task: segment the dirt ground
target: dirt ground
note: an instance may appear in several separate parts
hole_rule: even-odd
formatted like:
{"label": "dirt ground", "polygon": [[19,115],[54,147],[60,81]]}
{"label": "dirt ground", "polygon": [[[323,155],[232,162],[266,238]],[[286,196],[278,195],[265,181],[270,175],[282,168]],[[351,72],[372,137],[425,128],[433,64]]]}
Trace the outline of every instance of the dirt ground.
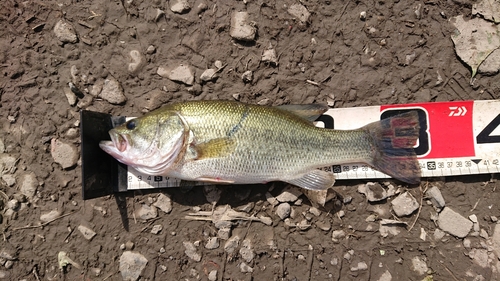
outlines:
{"label": "dirt ground", "polygon": [[[13,176],[15,182],[9,186],[5,178],[0,180],[0,189],[3,193],[0,245],[0,278],[7,280],[123,280],[119,269],[120,257],[126,248],[143,255],[148,261],[139,280],[208,280],[210,271],[217,270],[217,280],[424,280],[499,280],[496,259],[489,241],[496,223],[490,216],[500,217],[500,194],[496,192],[497,183],[488,175],[423,180],[422,188],[389,181],[412,194],[422,205],[421,211],[400,219],[415,227],[400,228],[400,233],[383,238],[378,231],[380,218],[394,219],[389,210],[391,198],[377,204],[369,203],[356,188],[367,181],[338,181],[334,189],[344,198],[343,215],[325,209],[317,216],[309,214],[310,203],[303,195],[301,204],[292,204],[296,223],[306,218],[311,226],[305,230],[283,223],[264,194],[279,195],[285,185],[279,183],[262,186],[223,186],[219,205],[230,204],[233,210],[252,202],[252,213],[270,216],[273,222],[269,226],[259,222],[236,221],[231,233],[250,240],[255,257],[248,264],[253,272],[244,272],[239,247],[232,255],[224,250],[224,239],[216,250],[203,247],[209,238],[218,235],[212,222],[185,220],[185,216],[195,208],[212,209],[200,187],[184,193],[175,188],[163,191],[173,199],[173,210],[168,214],[161,212],[154,218],[143,221],[134,216],[134,210],[153,203],[160,192],[130,192],[117,198],[110,196],[82,201],[81,161],[65,170],[51,156],[51,139],[56,138],[81,150],[78,129],[79,111],[85,109],[117,115],[136,116],[170,102],[220,99],[272,105],[287,103],[323,103],[335,101],[334,108],[413,102],[494,99],[500,98],[500,78],[478,74],[472,87],[469,82],[471,70],[456,57],[450,36],[454,30],[448,18],[460,15],[470,19],[473,1],[462,0],[406,1],[389,0],[367,1],[289,0],[261,1],[254,0],[234,1],[188,0],[191,10],[180,15],[171,11],[171,2],[161,0],[131,1],[24,1],[4,0],[0,12],[0,138],[5,148],[1,156],[13,156],[16,160],[12,169],[2,172]],[[475,213],[480,227],[487,234],[467,236],[467,243],[450,235],[435,240],[434,208],[422,197],[421,190],[430,184],[437,181],[448,206],[465,217]],[[257,30],[256,39],[250,42],[235,41],[230,35],[231,15],[237,11],[246,11]],[[127,101],[115,104],[90,93],[94,86],[106,79],[116,79],[121,85]],[[180,64],[188,65],[196,72],[193,86],[172,81],[157,74],[158,67]],[[61,18],[72,25],[78,37],[75,43],[64,43],[55,36],[54,27]],[[291,4],[302,4],[311,14],[307,22],[300,22],[286,11]],[[199,77],[206,68],[213,68],[217,59],[225,65],[214,81],[202,82]],[[202,261],[197,262],[186,255],[185,240],[194,243]],[[261,55],[270,46],[276,50],[278,63],[262,62]],[[131,50],[138,50],[143,60],[137,69],[129,70]],[[22,195],[22,186],[30,175],[35,177],[35,190],[29,195]],[[71,81],[79,90],[77,102],[71,106],[66,95]],[[59,268],[58,255],[62,250],[77,264]],[[97,233],[88,241],[77,228],[82,224]],[[240,76],[247,70],[253,71],[253,80],[245,83]],[[366,219],[378,208],[387,210],[373,221]],[[53,210],[56,218],[42,224],[42,216]],[[334,242],[331,233],[343,229],[346,235]],[[428,269],[418,272],[414,260],[424,262]],[[163,228],[158,234],[151,233],[152,226],[160,224]],[[13,198],[20,206],[7,211]],[[366,20],[359,19],[361,11],[366,11]],[[250,195],[241,200],[246,189],[250,189]],[[423,229],[427,234],[425,241],[420,238]],[[486,254],[473,256],[471,252]]]}

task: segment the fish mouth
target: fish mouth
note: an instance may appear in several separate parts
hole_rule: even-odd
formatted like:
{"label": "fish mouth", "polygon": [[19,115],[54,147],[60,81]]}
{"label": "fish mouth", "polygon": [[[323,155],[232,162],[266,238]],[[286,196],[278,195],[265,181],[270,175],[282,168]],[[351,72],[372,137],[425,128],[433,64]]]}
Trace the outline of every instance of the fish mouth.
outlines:
{"label": "fish mouth", "polygon": [[102,149],[113,156],[118,155],[126,150],[128,146],[128,142],[127,139],[120,134],[110,132],[111,141],[101,141],[99,145]]}

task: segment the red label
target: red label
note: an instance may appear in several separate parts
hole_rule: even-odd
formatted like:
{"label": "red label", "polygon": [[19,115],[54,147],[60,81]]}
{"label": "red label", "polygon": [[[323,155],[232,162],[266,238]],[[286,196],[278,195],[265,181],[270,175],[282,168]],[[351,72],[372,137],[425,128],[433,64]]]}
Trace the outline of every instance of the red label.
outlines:
{"label": "red label", "polygon": [[419,114],[421,128],[419,140],[419,147],[424,142],[428,142],[426,152],[418,153],[419,158],[426,159],[438,158],[467,157],[475,156],[472,115],[473,113],[473,101],[461,101],[457,102],[420,103],[400,105],[385,105],[381,106],[381,112],[393,110],[419,109],[425,112],[425,120],[422,120],[423,115]]}

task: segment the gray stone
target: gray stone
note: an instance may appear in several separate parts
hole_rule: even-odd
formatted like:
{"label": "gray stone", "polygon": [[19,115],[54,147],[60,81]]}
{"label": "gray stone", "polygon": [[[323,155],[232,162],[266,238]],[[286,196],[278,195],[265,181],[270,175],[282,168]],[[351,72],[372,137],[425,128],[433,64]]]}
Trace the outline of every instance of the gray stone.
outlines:
{"label": "gray stone", "polygon": [[0,154],[4,153],[5,151],[5,146],[3,141],[4,140],[0,138]]}
{"label": "gray stone", "polygon": [[217,270],[212,270],[208,275],[208,280],[211,281],[216,281],[217,279]]}
{"label": "gray stone", "polygon": [[488,252],[486,249],[473,249],[468,253],[469,257],[473,259],[473,261],[481,267],[485,268],[489,267],[489,263]]}
{"label": "gray stone", "polygon": [[354,272],[363,270],[367,270],[368,268],[368,264],[367,266],[366,262],[358,262],[358,264],[350,268],[350,270]]}
{"label": "gray stone", "polygon": [[143,220],[147,220],[149,219],[156,218],[158,214],[157,212],[157,208],[155,206],[144,204],[142,204],[135,212],[136,217]]}
{"label": "gray stone", "polygon": [[2,174],[11,173],[11,174],[15,172],[16,168],[17,159],[13,156],[8,154],[0,154],[0,173]]}
{"label": "gray stone", "polygon": [[491,240],[493,248],[493,250],[497,257],[500,257],[500,224],[495,224],[494,230],[492,236],[491,235]]}
{"label": "gray stone", "polygon": [[128,71],[131,73],[135,73],[139,71],[141,69],[145,62],[144,56],[137,50],[132,50],[129,52],[129,56],[131,61],[128,66]]}
{"label": "gray stone", "polygon": [[160,233],[163,228],[164,227],[160,224],[156,225],[154,225],[151,230],[151,233],[156,234]]}
{"label": "gray stone", "polygon": [[469,233],[473,226],[473,223],[468,219],[459,214],[448,207],[444,207],[440,213],[437,222],[439,227],[444,231],[450,234],[460,238],[464,238]]}
{"label": "gray stone", "polygon": [[72,144],[63,142],[58,139],[53,138],[51,141],[51,154],[53,159],[56,163],[60,164],[63,169],[67,169],[72,167],[76,165],[79,158],[78,149]]}
{"label": "gray stone", "polygon": [[138,253],[130,251],[124,251],[120,258],[119,265],[119,269],[121,273],[122,277],[124,281],[134,281],[138,280],[140,276],[148,261],[144,256]]}
{"label": "gray stone", "polygon": [[334,230],[332,233],[332,241],[336,242],[337,243],[346,236],[345,231],[343,230]]}
{"label": "gray stone", "polygon": [[153,205],[158,208],[164,212],[168,214],[169,213],[172,211],[172,203],[171,199],[168,195],[161,193],[160,193],[156,199],[156,201]]}
{"label": "gray stone", "polygon": [[85,239],[90,240],[94,237],[95,237],[96,233],[91,229],[85,226],[79,224],[78,229],[84,237]]}
{"label": "gray stone", "polygon": [[405,192],[405,193],[399,195],[399,196],[392,200],[391,205],[392,203],[393,210],[398,217],[410,215],[411,214],[419,208],[419,204],[417,201],[409,192]]}
{"label": "gray stone", "polygon": [[433,186],[426,191],[426,195],[431,201],[433,205],[436,209],[440,210],[445,207],[445,201],[438,187],[437,186]]}
{"label": "gray stone", "polygon": [[54,27],[54,32],[57,39],[59,40],[63,43],[76,43],[78,40],[78,38],[74,28],[70,23],[62,19],[58,21]]}
{"label": "gray stone", "polygon": [[272,225],[272,218],[265,216],[259,216],[260,221],[265,224],[269,226]]}
{"label": "gray stone", "polygon": [[64,87],[63,90],[66,97],[70,106],[74,106],[77,103],[77,99],[76,95],[72,92],[70,88]]}
{"label": "gray stone", "polygon": [[247,263],[251,263],[254,257],[254,251],[253,251],[251,242],[249,239],[245,239],[244,241],[243,239],[242,245],[239,252],[242,259],[246,261]]}
{"label": "gray stone", "polygon": [[321,215],[321,211],[318,208],[314,207],[310,207],[309,210],[310,213],[317,217]]}
{"label": "gray stone", "polygon": [[125,97],[123,89],[118,81],[113,78],[109,79],[105,79],[103,87],[102,90],[99,95],[101,98],[109,102],[109,103],[118,105],[126,102],[127,98]]}
{"label": "gray stone", "polygon": [[364,194],[367,198],[369,202],[377,202],[386,199],[388,195],[387,196],[387,191],[379,184],[378,183],[369,182],[365,185],[362,185],[358,186],[358,192]]}
{"label": "gray stone", "polygon": [[198,262],[201,261],[201,254],[197,252],[196,246],[191,242],[187,241],[184,241],[183,244],[186,250],[185,249],[185,254],[191,259]]}
{"label": "gray stone", "polygon": [[239,267],[241,272],[244,273],[251,273],[253,272],[253,268],[248,265],[244,262],[240,263]]}
{"label": "gray stone", "polygon": [[308,11],[306,7],[300,4],[292,4],[288,9],[288,13],[293,16],[300,20],[302,23],[308,22],[310,16],[310,12]]}
{"label": "gray stone", "polygon": [[328,221],[316,221],[315,224],[318,228],[324,231],[329,231],[331,228],[331,223]]}
{"label": "gray stone", "polygon": [[6,184],[7,186],[11,187],[16,184],[16,179],[13,175],[9,174],[4,174],[3,176],[2,174],[2,179]]}
{"label": "gray stone", "polygon": [[26,196],[29,200],[33,199],[34,196],[36,192],[37,188],[39,184],[35,174],[32,172],[25,174],[20,177],[20,192]]}
{"label": "gray stone", "polygon": [[272,193],[266,192],[265,196],[268,203],[269,203],[273,206],[275,206],[279,204],[279,202],[275,197],[270,194]]}
{"label": "gray stone", "polygon": [[52,221],[57,218],[61,215],[61,213],[60,211],[56,209],[51,211],[42,213],[40,217],[40,221],[44,223]]}
{"label": "gray stone", "polygon": [[253,78],[253,72],[250,70],[248,70],[244,72],[241,77],[242,77],[243,82],[247,83],[252,82]]}
{"label": "gray stone", "polygon": [[417,256],[412,259],[412,264],[411,269],[417,273],[417,274],[422,275],[426,274],[428,271],[428,267],[425,260],[424,259]]}
{"label": "gray stone", "polygon": [[275,49],[273,48],[265,50],[264,51],[263,53],[260,61],[270,63],[276,65],[277,65],[278,61]]}
{"label": "gray stone", "polygon": [[236,249],[239,245],[240,241],[240,237],[237,235],[234,236],[227,240],[224,246],[224,251],[229,254],[233,254],[236,250]]}
{"label": "gray stone", "polygon": [[379,279],[376,280],[378,281],[392,281],[392,275],[387,269],[379,278]]}
{"label": "gray stone", "polygon": [[289,217],[291,212],[291,208],[290,204],[286,203],[281,203],[276,209],[276,213],[281,220],[283,220]]}
{"label": "gray stone", "polygon": [[174,0],[170,1],[170,8],[172,12],[181,14],[184,13],[188,12],[191,8],[188,1],[186,0]]}
{"label": "gray stone", "polygon": [[256,28],[252,25],[248,19],[248,12],[235,12],[232,16],[231,21],[230,36],[235,39],[245,41],[254,41],[256,34]]}
{"label": "gray stone", "polygon": [[215,249],[219,247],[219,242],[217,237],[210,237],[207,241],[206,245],[205,243],[205,248],[208,249]]}
{"label": "gray stone", "polygon": [[283,192],[276,197],[276,198],[280,203],[287,202],[292,203],[296,201],[302,194],[302,193],[298,187],[292,186],[288,186],[282,191]]}
{"label": "gray stone", "polygon": [[213,80],[218,77],[216,69],[206,69],[200,76],[200,80],[207,82]]}
{"label": "gray stone", "polygon": [[160,66],[157,71],[157,74],[163,77],[165,77],[173,81],[180,82],[190,86],[193,85],[194,81],[194,74],[192,70],[189,66],[182,64],[179,65],[172,68]]}
{"label": "gray stone", "polygon": [[225,240],[229,239],[231,231],[231,228],[229,227],[225,228],[220,228],[217,233],[217,237],[221,239]]}

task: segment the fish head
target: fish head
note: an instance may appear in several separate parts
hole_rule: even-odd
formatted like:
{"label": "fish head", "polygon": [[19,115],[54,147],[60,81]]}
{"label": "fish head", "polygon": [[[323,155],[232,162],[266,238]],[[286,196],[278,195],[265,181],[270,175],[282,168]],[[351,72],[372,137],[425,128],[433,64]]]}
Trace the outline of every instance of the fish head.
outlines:
{"label": "fish head", "polygon": [[152,112],[141,117],[129,120],[125,123],[110,130],[109,133],[111,141],[101,141],[99,147],[119,161],[136,169],[140,172],[151,175],[164,175],[176,161],[186,148],[186,142],[189,135],[189,130],[182,116],[173,111],[164,111],[160,112]]}

